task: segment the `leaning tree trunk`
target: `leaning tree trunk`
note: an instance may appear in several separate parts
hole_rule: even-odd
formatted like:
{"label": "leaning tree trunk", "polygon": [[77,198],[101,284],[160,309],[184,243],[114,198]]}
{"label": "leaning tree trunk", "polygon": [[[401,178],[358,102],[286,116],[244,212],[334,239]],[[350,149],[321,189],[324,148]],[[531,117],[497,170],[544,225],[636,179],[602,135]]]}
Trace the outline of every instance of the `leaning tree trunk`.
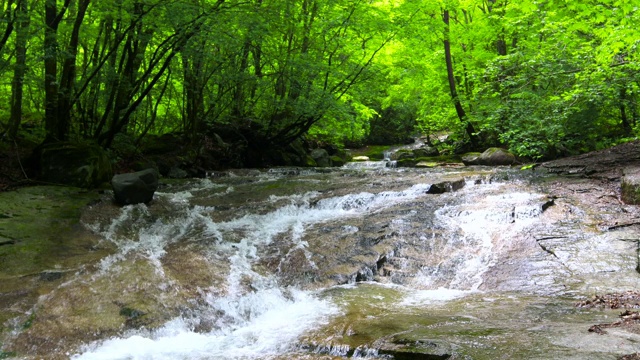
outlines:
{"label": "leaning tree trunk", "polygon": [[56,112],[59,136],[62,138],[67,138],[71,125],[71,111],[75,94],[76,62],[77,49],[79,44],[80,29],[90,2],[90,0],[80,0],[77,5],[77,12],[70,38],[65,54],[59,83],[57,111]]}
{"label": "leaning tree trunk", "polygon": [[470,139],[471,144],[475,147],[477,142],[476,139],[475,130],[472,124],[467,119],[466,113],[462,105],[456,89],[456,87],[451,54],[450,35],[449,10],[443,10],[443,20],[445,25],[444,32],[444,42],[445,58],[447,70],[447,76],[449,84],[451,97],[452,97],[458,118],[462,123],[466,123],[466,132]]}

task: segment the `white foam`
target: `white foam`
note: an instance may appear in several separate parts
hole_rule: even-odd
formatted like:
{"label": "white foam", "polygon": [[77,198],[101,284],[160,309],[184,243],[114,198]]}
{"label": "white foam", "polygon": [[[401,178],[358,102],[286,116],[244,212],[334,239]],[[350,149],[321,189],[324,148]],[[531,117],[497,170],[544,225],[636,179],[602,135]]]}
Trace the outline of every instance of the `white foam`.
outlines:
{"label": "white foam", "polygon": [[[186,237],[197,225],[201,235],[215,240],[215,251],[229,260],[230,266],[224,297],[204,294],[207,306],[199,310],[201,319],[210,319],[215,329],[208,333],[194,332],[195,324],[192,320],[179,318],[152,332],[139,332],[87,346],[76,359],[249,359],[293,351],[297,339],[306,331],[319,325],[337,313],[336,306],[318,299],[313,294],[293,289],[282,289],[274,276],[261,274],[253,270],[254,261],[259,260],[259,250],[261,246],[270,244],[278,234],[287,233],[292,249],[302,249],[311,265],[311,255],[306,251],[307,243],[302,239],[307,225],[360,214],[424,195],[429,188],[430,184],[419,184],[402,192],[362,193],[323,199],[312,205],[311,200],[321,195],[316,192],[290,196],[287,205],[266,214],[250,214],[225,222],[215,222],[209,215],[213,208],[183,206],[183,200],[188,200],[190,192],[183,192],[171,198],[180,213],[171,220],[157,220],[140,228],[134,239],[117,235],[119,227],[137,223],[136,216],[149,217],[148,209],[140,206],[140,212],[125,208],[122,215],[102,234],[120,247],[118,253],[103,260],[103,266],[106,270],[131,253],[145,257],[162,269],[160,260],[167,246]],[[270,201],[283,199],[274,197]]]}
{"label": "white foam", "polygon": [[[163,327],[150,333],[134,334],[127,338],[115,338],[86,346],[81,354],[73,356],[74,360],[163,359],[252,359],[269,356],[295,350],[297,340],[305,332],[328,321],[329,317],[337,314],[336,307],[325,301],[320,300],[308,293],[295,290],[287,295],[274,290],[250,296],[235,303],[229,301],[224,308],[214,305],[210,311],[225,310],[229,314],[237,315],[228,328],[215,330],[207,333],[197,333],[192,330],[193,322],[178,318],[168,323]],[[218,298],[218,305],[222,304]]]}

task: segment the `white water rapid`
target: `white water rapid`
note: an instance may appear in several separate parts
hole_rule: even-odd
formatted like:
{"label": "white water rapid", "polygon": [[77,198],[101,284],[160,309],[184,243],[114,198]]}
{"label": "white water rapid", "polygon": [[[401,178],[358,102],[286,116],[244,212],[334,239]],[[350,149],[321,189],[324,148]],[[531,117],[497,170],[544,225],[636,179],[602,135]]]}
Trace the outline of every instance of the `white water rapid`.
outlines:
{"label": "white water rapid", "polygon": [[77,268],[41,297],[27,316],[14,321],[13,339],[3,340],[27,359],[121,360],[204,359],[238,360],[261,359],[390,359],[423,358],[454,359],[609,359],[637,351],[637,335],[611,330],[612,336],[587,333],[590,324],[612,322],[619,315],[613,311],[576,309],[575,303],[597,293],[624,291],[638,285],[637,231],[630,226],[601,231],[602,220],[621,212],[615,202],[592,211],[577,198],[560,199],[546,193],[552,182],[535,182],[516,170],[479,168],[396,169],[374,162],[332,170],[286,169],[229,171],[208,179],[176,181],[165,185],[150,204],[118,208],[108,199],[88,209],[82,220],[98,243],[85,247],[98,259]]}
{"label": "white water rapid", "polygon": [[[173,214],[171,221],[152,220],[146,205],[125,206],[121,213],[102,233],[105,239],[117,245],[118,251],[101,261],[98,277],[119,269],[119,262],[130,256],[146,258],[162,274],[162,259],[168,247],[179,242],[205,239],[212,244],[217,257],[224,257],[230,261],[224,296],[203,289],[203,297],[206,303],[193,318],[177,317],[158,329],[130,331],[123,336],[86,345],[73,359],[247,359],[267,357],[295,350],[297,339],[304,333],[327,322],[329,318],[340,314],[340,309],[329,301],[320,299],[315,292],[279,286],[276,276],[258,273],[252,266],[260,260],[260,248],[270,245],[277,236],[284,234],[292,244],[290,252],[300,248],[304,252],[308,245],[303,238],[305,228],[311,225],[360,215],[425,195],[431,184],[415,184],[404,191],[362,192],[315,200],[321,193],[311,192],[286,196],[269,196],[268,202],[282,201],[286,204],[273,211],[263,214],[251,213],[228,221],[216,222],[213,218],[215,207],[191,206],[187,203],[193,196],[190,192],[160,193],[155,196],[163,198],[180,214]],[[199,322],[207,318],[214,319],[215,325],[211,331],[196,332]],[[92,225],[96,231],[100,231],[98,225]],[[201,192],[206,188],[193,188]]]}

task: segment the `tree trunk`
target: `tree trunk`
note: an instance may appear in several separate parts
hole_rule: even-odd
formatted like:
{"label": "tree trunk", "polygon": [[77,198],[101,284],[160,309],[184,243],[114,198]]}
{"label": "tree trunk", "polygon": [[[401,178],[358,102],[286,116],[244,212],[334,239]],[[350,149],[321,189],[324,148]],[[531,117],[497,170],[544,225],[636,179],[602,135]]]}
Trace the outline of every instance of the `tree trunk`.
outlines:
{"label": "tree trunk", "polygon": [[627,90],[623,85],[619,92],[619,107],[622,127],[626,134],[630,134],[632,131],[632,127],[627,115],[626,111],[626,107],[627,97],[626,98]]}
{"label": "tree trunk", "polygon": [[56,116],[58,125],[57,126],[60,138],[65,139],[68,135],[71,124],[71,111],[75,87],[76,71],[76,58],[79,41],[80,31],[90,0],[80,0],[78,4],[78,9],[72,30],[70,39],[66,50],[62,68],[62,73],[60,79],[58,91],[58,100]]}
{"label": "tree trunk", "polygon": [[467,119],[466,114],[462,105],[456,89],[456,85],[452,62],[450,40],[450,34],[449,11],[444,9],[443,14],[443,20],[445,25],[444,32],[444,44],[445,58],[447,70],[447,76],[449,84],[451,97],[452,97],[458,118],[462,123],[466,123],[466,132],[470,139],[472,146],[476,145],[476,139],[475,130],[472,124]]}
{"label": "tree trunk", "polygon": [[45,142],[60,141],[66,140],[68,134],[65,130],[65,126],[59,122],[58,111],[58,82],[57,78],[58,72],[57,60],[58,56],[58,49],[57,32],[59,24],[63,17],[69,5],[70,0],[65,0],[63,7],[58,13],[57,6],[57,0],[45,0],[45,7],[44,65],[45,113],[45,125],[46,135]]}
{"label": "tree trunk", "polygon": [[185,130],[192,137],[196,135],[202,128],[205,107],[204,102],[204,87],[203,58],[200,53],[205,50],[206,40],[197,39],[192,46],[197,47],[191,51],[182,51],[181,53],[183,68],[184,94],[185,110],[183,122]]}
{"label": "tree trunk", "polygon": [[30,19],[28,11],[28,0],[18,0],[16,11],[16,20],[17,24],[15,45],[16,59],[12,84],[11,104],[11,110],[8,133],[9,137],[15,139],[21,122],[22,114],[23,88],[24,77],[26,70],[26,48],[28,35],[28,31]]}
{"label": "tree trunk", "polygon": [[[6,11],[0,17],[0,23],[5,23],[6,25],[4,32],[0,38],[0,53],[1,53],[8,41],[14,29],[14,25],[16,21],[17,14],[13,15],[12,16],[13,0],[9,0],[5,7],[3,0],[3,7]],[[20,7],[20,4],[17,4],[17,7]]]}

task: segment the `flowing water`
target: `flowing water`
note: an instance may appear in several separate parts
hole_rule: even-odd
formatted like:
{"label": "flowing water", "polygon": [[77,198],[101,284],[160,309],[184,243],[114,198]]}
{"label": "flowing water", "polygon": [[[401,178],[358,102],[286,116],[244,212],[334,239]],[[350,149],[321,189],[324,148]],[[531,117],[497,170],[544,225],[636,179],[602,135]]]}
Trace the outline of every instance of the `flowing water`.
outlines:
{"label": "flowing water", "polygon": [[103,255],[98,262],[87,264],[53,290],[41,296],[26,317],[16,318],[3,354],[32,358],[110,359],[336,359],[345,358],[396,359],[614,359],[620,355],[640,351],[640,334],[613,329],[606,336],[587,332],[591,324],[616,321],[617,311],[575,308],[574,303],[596,294],[633,289],[638,286],[638,234],[633,226],[607,230],[598,225],[614,217],[623,207],[595,207],[572,198],[551,198],[552,177],[526,178],[518,170],[456,167],[424,170],[391,168],[387,161],[364,163],[331,170],[273,169],[268,171],[244,170],[214,173],[207,179],[173,182],[161,188],[150,205],[116,207],[107,199],[87,209],[82,219],[95,240],[91,250]]}

